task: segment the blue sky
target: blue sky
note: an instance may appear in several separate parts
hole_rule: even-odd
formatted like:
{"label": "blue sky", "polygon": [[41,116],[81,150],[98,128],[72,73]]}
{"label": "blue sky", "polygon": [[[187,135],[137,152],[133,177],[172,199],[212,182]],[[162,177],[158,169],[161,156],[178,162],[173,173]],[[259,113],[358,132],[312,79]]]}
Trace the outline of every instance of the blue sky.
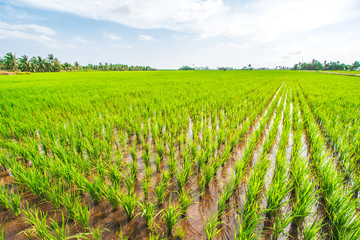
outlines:
{"label": "blue sky", "polygon": [[354,0],[193,0],[0,0],[0,57],[7,52],[13,52],[19,57],[23,55],[46,57],[51,52],[63,62],[73,63],[77,60],[81,65],[104,63],[120,63],[132,65],[147,65],[157,68],[178,68],[184,65],[207,66],[214,68],[218,66],[228,66],[238,68],[250,64],[255,67],[274,67],[278,65],[290,66],[300,61],[310,61],[314,58],[321,61],[339,60],[349,64],[360,59],[359,41],[360,37],[360,1]]}

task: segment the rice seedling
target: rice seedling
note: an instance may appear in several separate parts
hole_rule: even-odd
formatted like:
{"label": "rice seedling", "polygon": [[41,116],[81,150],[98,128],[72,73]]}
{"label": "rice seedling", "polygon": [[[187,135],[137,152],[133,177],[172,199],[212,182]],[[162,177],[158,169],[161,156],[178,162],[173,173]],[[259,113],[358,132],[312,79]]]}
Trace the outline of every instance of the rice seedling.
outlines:
{"label": "rice seedling", "polygon": [[12,190],[9,195],[8,204],[8,208],[11,210],[15,217],[19,215],[21,211],[20,207],[21,201],[21,197],[22,193],[21,191],[17,193],[16,193]]}
{"label": "rice seedling", "polygon": [[120,197],[122,194],[121,189],[117,186],[119,185],[107,185],[107,188],[104,189],[102,194],[105,198],[110,204],[113,210],[113,211],[117,210],[120,204]]}
{"label": "rice seedling", "polygon": [[99,202],[101,201],[103,194],[103,188],[104,182],[103,178],[100,177],[96,175],[91,178],[93,178],[93,182],[89,181],[84,178],[84,186],[83,190],[89,193],[95,204],[101,203]]}
{"label": "rice seedling", "polygon": [[161,234],[157,235],[153,234],[155,233],[150,232],[149,236],[149,240],[160,240],[161,238]]}
{"label": "rice seedling", "polygon": [[242,240],[249,239],[249,240],[253,239],[257,239],[261,238],[261,236],[257,230],[256,232],[256,229],[260,220],[261,215],[262,214],[258,212],[258,205],[256,204],[251,207],[252,208],[247,208],[242,214],[241,212],[237,215],[238,217],[239,223],[237,231],[235,231],[235,239],[238,240]]}
{"label": "rice seedling", "polygon": [[156,167],[156,172],[160,172],[161,157],[159,156],[155,156],[154,161],[154,163]]}
{"label": "rice seedling", "polygon": [[187,210],[194,201],[194,197],[192,196],[190,192],[185,190],[186,191],[179,192],[179,204],[181,208],[181,215],[184,216],[186,215]]}
{"label": "rice seedling", "polygon": [[192,170],[192,164],[187,161],[180,169],[178,169],[175,175],[176,175],[176,177],[178,188],[180,192],[184,190],[183,189],[189,178],[191,174]]}
{"label": "rice seedling", "polygon": [[120,227],[120,231],[116,234],[117,238],[118,236],[120,240],[128,240],[129,238],[129,236],[124,236],[122,229],[122,227]]}
{"label": "rice seedling", "polygon": [[165,147],[164,143],[159,141],[160,142],[158,142],[154,145],[156,145],[156,153],[157,153],[159,158],[161,159],[159,160],[163,160],[165,152]]}
{"label": "rice seedling", "polygon": [[50,235],[50,233],[46,221],[47,223],[47,214],[40,211],[38,209],[32,208],[26,207],[28,208],[21,209],[21,211],[24,217],[24,220],[33,227],[23,232],[26,236],[31,237],[37,237],[41,239],[48,239]]}
{"label": "rice seedling", "polygon": [[321,229],[323,225],[322,220],[320,220],[317,218],[311,223],[309,220],[306,224],[305,227],[301,233],[301,235],[302,239],[307,240],[321,239],[326,237],[325,234],[319,234],[321,233]]}
{"label": "rice seedling", "polygon": [[79,233],[72,235],[71,236],[70,229],[70,228],[68,224],[68,220],[66,219],[65,218],[63,212],[60,224],[55,221],[56,220],[51,219],[50,225],[47,226],[49,230],[49,235],[47,239],[51,240],[70,239],[74,239],[72,238],[81,239],[87,239],[87,236],[92,234],[90,233]]}
{"label": "rice seedling", "polygon": [[149,195],[150,188],[151,182],[148,180],[150,179],[144,178],[141,182],[142,187],[144,195],[144,199],[147,200]]}
{"label": "rice seedling", "polygon": [[100,226],[96,228],[92,228],[90,233],[89,234],[93,240],[101,240],[103,239],[102,235],[103,237],[103,232],[105,231],[109,231],[109,230]]}
{"label": "rice seedling", "polygon": [[167,189],[168,187],[168,182],[164,181],[160,181],[158,185],[154,188],[155,193],[157,197],[158,203],[160,205],[162,205],[168,193]]}
{"label": "rice seedling", "polygon": [[144,217],[147,225],[151,231],[154,230],[155,224],[155,219],[162,211],[162,210],[157,213],[155,213],[155,212],[157,208],[157,204],[150,202],[145,201],[144,203],[139,202],[139,204],[141,211],[142,217]]}
{"label": "rice seedling", "polygon": [[173,231],[174,227],[182,220],[180,220],[181,212],[179,205],[172,205],[171,200],[171,198],[170,197],[169,204],[165,209],[163,213],[163,218],[165,222],[167,229],[168,236],[172,236],[173,235]]}
{"label": "rice seedling", "polygon": [[[150,164],[150,160],[151,156],[148,151],[145,150],[142,155],[142,159],[143,159],[146,166],[149,166]],[[149,145],[144,145],[147,146]]]}
{"label": "rice seedling", "polygon": [[1,186],[0,189],[0,207],[6,209],[7,209],[9,204],[8,201],[8,196],[9,188],[6,186]]}
{"label": "rice seedling", "polygon": [[224,190],[223,190],[218,201],[218,217],[220,220],[224,213],[228,202],[234,191],[235,184],[235,180],[234,176],[231,176],[230,180],[227,183]]}
{"label": "rice seedling", "polygon": [[205,223],[203,223],[203,227],[205,234],[207,240],[210,240],[215,239],[219,236],[221,231],[222,231],[222,228],[219,228],[223,222],[219,221],[218,215],[215,211],[214,213],[210,215],[208,219],[204,219],[205,221]]}
{"label": "rice seedling", "polygon": [[115,165],[111,164],[107,173],[107,176],[114,186],[117,185],[117,187],[121,183],[123,176],[121,173],[120,168],[119,168]]}
{"label": "rice seedling", "polygon": [[132,194],[134,192],[136,176],[130,171],[130,173],[126,176],[128,177],[123,177],[123,180],[125,185],[127,189],[128,194]]}
{"label": "rice seedling", "polygon": [[138,204],[139,200],[136,194],[134,193],[128,193],[126,194],[122,194],[120,198],[120,205],[124,208],[128,221],[131,221],[133,218],[134,220],[136,207]]}
{"label": "rice seedling", "polygon": [[89,229],[90,219],[90,210],[88,205],[84,204],[84,206],[82,205],[78,195],[75,193],[70,193],[65,193],[62,197],[62,202],[64,206],[67,210],[70,218],[74,220],[80,224],[85,230]]}
{"label": "rice seedling", "polygon": [[281,235],[286,227],[292,222],[293,218],[294,217],[292,213],[288,213],[283,216],[277,216],[275,219],[273,229],[273,237],[272,239],[276,240],[282,237],[281,236]]}
{"label": "rice seedling", "polygon": [[170,175],[172,176],[170,177],[173,177],[175,173],[176,165],[177,167],[177,162],[174,155],[170,155],[169,158],[168,166]]}

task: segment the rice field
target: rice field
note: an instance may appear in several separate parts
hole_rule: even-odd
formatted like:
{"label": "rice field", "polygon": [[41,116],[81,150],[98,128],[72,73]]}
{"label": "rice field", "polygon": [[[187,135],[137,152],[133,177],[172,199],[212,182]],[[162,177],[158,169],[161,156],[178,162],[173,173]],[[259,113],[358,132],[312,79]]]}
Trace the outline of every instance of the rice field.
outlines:
{"label": "rice field", "polygon": [[0,239],[237,239],[360,239],[359,193],[360,189],[360,79],[356,77],[308,72],[286,71],[156,71],[152,72],[70,72],[0,76]]}

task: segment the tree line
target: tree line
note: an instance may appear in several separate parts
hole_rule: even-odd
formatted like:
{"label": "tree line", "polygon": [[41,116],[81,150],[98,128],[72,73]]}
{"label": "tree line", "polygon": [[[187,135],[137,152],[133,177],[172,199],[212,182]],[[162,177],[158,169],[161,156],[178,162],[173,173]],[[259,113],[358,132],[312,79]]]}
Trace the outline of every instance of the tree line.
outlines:
{"label": "tree line", "polygon": [[22,72],[49,72],[72,71],[88,71],[92,70],[101,71],[144,71],[155,70],[148,66],[130,66],[123,64],[112,64],[104,63],[106,64],[99,63],[98,65],[94,64],[89,64],[85,66],[81,66],[77,61],[73,64],[67,63],[69,62],[62,63],[52,54],[48,54],[47,58],[43,58],[39,56],[30,58],[26,54],[19,58],[17,58],[15,54],[11,53],[6,53],[4,57],[0,59],[0,70],[10,71],[13,72],[17,71]]}
{"label": "tree line", "polygon": [[322,64],[320,61],[313,59],[312,62],[308,63],[304,62],[300,62],[294,65],[293,70],[360,70],[360,65],[359,61],[355,61],[354,63],[350,65],[343,63],[339,61],[329,61],[331,62],[324,61]]}

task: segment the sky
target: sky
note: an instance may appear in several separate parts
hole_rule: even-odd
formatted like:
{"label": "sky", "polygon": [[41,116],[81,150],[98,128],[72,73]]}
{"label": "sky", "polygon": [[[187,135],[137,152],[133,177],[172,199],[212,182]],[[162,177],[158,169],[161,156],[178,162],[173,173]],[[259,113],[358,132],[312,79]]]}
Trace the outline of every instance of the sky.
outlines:
{"label": "sky", "polygon": [[22,55],[46,57],[50,53],[59,58],[62,63],[66,62],[73,63],[77,61],[82,65],[103,63],[118,63],[132,65],[149,66],[160,69],[177,69],[185,65],[200,67],[226,67],[241,68],[250,64],[256,68],[263,67],[292,66],[296,63],[316,59],[320,61],[340,61],[350,64],[356,60],[360,61],[360,0],[176,0],[0,0],[0,57],[10,51],[20,58]]}

